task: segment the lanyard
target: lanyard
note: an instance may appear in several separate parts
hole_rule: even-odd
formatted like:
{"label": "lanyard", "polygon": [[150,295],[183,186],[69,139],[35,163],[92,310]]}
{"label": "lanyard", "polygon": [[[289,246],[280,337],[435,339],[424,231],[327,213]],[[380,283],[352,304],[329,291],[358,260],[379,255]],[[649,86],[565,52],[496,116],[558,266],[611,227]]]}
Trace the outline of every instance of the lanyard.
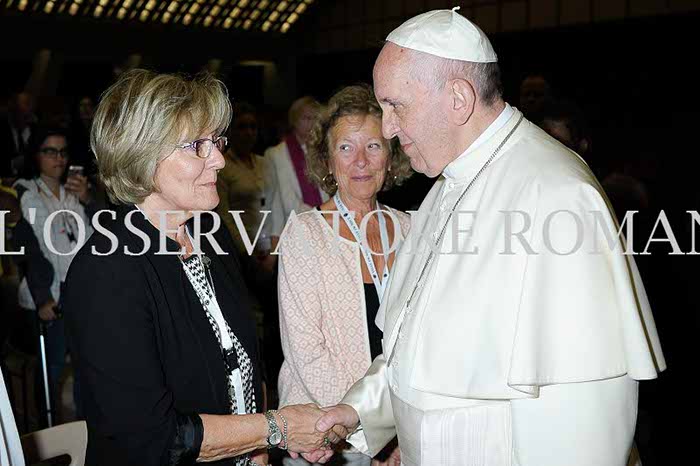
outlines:
{"label": "lanyard", "polygon": [[384,269],[380,278],[372,258],[372,252],[365,246],[360,229],[349,211],[341,199],[338,192],[334,197],[335,202],[342,217],[349,228],[361,250],[366,265],[370,273],[378,295],[379,301],[381,302],[389,277],[388,260],[389,243],[386,222],[378,203],[377,208],[381,239],[384,261]]}

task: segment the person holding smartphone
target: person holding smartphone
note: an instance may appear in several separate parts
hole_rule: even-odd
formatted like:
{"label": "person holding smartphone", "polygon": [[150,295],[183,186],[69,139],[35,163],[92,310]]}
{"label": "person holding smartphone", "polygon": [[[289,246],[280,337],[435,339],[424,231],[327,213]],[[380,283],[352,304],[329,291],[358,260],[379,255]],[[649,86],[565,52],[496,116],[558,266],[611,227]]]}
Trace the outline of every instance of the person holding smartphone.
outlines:
{"label": "person holding smartphone", "polygon": [[[18,302],[25,311],[27,336],[38,343],[38,324],[45,326],[47,364],[51,397],[55,399],[58,392],[58,382],[65,365],[66,343],[60,309],[61,287],[76,252],[92,232],[88,214],[92,201],[87,179],[79,170],[74,169],[66,176],[69,163],[68,142],[67,136],[61,129],[41,128],[31,135],[25,177],[16,181],[14,185],[17,192],[23,218],[31,227],[18,231],[19,235],[34,235],[39,248],[26,249],[26,255],[41,255],[46,261],[34,260],[39,258],[26,257],[21,268],[22,277],[18,293]],[[45,264],[42,271],[28,269]],[[27,242],[25,238],[17,238],[21,242]],[[39,405],[44,407],[41,395]]]}

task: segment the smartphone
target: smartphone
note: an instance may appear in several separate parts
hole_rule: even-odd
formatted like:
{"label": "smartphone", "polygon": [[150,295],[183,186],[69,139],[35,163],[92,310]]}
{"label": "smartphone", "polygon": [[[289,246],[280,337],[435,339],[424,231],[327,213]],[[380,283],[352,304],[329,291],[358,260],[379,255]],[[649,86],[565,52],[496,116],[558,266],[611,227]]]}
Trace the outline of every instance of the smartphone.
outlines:
{"label": "smartphone", "polygon": [[84,167],[79,165],[70,165],[68,169],[68,173],[67,175],[68,177],[75,176],[77,175],[84,176]]}

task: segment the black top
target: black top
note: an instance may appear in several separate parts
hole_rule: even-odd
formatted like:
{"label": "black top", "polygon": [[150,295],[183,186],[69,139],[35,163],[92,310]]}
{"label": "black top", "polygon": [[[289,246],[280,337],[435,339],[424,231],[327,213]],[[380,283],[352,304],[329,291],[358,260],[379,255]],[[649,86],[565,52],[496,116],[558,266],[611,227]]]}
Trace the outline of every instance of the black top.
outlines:
{"label": "black top", "polygon": [[376,289],[373,283],[364,283],[364,290],[366,306],[367,320],[368,330],[370,349],[372,361],[383,352],[381,343],[383,335],[382,332],[375,323],[376,316],[380,305]]}
{"label": "black top", "polygon": [[[117,249],[113,254],[101,256],[91,253],[91,247],[104,254],[112,248],[112,240],[98,228],[74,258],[67,277],[64,298],[66,329],[84,401],[88,427],[87,464],[150,466],[194,464],[201,445],[202,430],[198,414],[230,414],[225,367],[220,347],[200,302],[176,255],[156,255],[159,248],[159,232],[137,210],[131,217],[131,224],[150,240],[151,247],[145,254],[131,256],[124,252],[125,246],[136,255],[144,249],[144,240],[125,226],[125,215],[135,207],[118,207],[115,221],[107,214],[100,215],[99,224],[116,237]],[[202,250],[211,260],[211,271],[223,315],[250,357],[253,365],[256,399],[263,400],[255,329],[247,293],[235,254],[218,255],[207,238],[202,238]],[[221,227],[213,236],[223,251],[235,251],[227,230]],[[179,251],[179,244],[166,238],[166,251]],[[203,216],[202,231],[211,231],[211,222],[209,216]],[[217,463],[230,465],[235,463],[231,458]]]}

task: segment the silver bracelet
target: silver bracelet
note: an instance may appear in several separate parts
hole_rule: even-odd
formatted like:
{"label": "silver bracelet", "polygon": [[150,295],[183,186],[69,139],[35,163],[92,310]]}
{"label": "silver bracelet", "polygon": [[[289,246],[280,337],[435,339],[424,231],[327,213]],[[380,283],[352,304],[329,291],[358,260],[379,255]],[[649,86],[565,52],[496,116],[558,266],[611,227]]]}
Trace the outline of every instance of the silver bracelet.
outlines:
{"label": "silver bracelet", "polygon": [[283,450],[287,450],[288,448],[288,424],[286,419],[282,414],[281,412],[277,411],[276,410],[276,414],[281,418],[283,423],[282,442],[280,442],[279,448]]}

